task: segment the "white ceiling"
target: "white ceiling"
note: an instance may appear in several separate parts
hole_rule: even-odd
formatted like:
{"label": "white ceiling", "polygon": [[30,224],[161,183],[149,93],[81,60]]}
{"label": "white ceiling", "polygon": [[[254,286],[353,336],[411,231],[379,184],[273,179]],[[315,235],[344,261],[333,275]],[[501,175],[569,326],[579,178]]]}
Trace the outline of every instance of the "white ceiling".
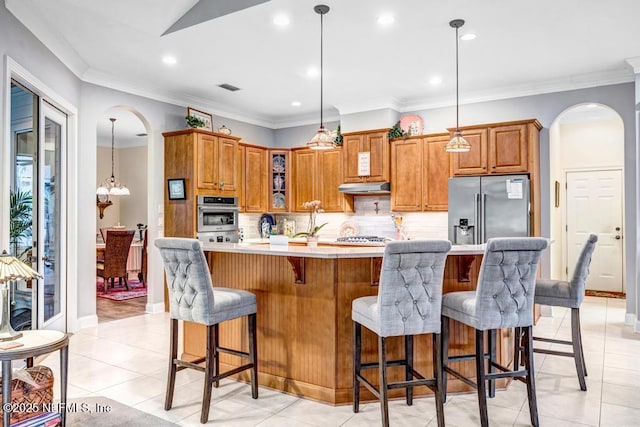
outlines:
{"label": "white ceiling", "polygon": [[[325,17],[324,95],[325,111],[331,120],[344,113],[389,107],[403,112],[455,103],[455,32],[447,23],[456,17],[467,20],[460,33],[473,32],[479,36],[473,41],[460,42],[460,98],[463,103],[632,81],[634,72],[624,60],[640,56],[640,0],[549,0],[527,1],[499,0],[411,0],[395,1],[371,0],[325,1],[332,9]],[[274,0],[163,36],[160,35],[194,5],[198,0],[6,0],[7,7],[83,80],[274,128],[319,121],[319,79],[306,77],[307,67],[319,65],[320,18],[312,9],[321,0]],[[381,28],[375,20],[383,12],[391,12],[396,20],[389,28]],[[291,23],[287,28],[277,28],[272,21],[279,12],[289,16]],[[176,56],[178,63],[167,67],[160,60],[165,53]],[[216,87],[227,82],[243,89],[234,93]],[[443,77],[439,87],[428,84],[431,76]],[[290,106],[294,99],[303,103],[299,108]]]}
{"label": "white ceiling", "polygon": [[[116,118],[114,125],[114,146],[117,148],[123,148],[147,145],[148,139],[146,135],[146,130],[141,120],[131,112],[125,109],[119,108],[114,108],[105,112],[99,120],[97,126],[97,140],[98,146],[111,147],[111,123],[110,118]],[[144,136],[137,136],[140,134],[144,134]]]}

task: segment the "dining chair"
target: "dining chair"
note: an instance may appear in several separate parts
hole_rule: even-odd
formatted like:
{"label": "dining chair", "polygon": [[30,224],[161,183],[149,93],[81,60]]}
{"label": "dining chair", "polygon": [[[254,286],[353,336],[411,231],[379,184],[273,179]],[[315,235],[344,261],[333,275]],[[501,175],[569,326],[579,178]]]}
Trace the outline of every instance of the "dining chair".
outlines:
{"label": "dining chair", "polygon": [[138,274],[138,278],[143,287],[146,287],[147,277],[147,261],[148,253],[147,255],[148,247],[148,230],[144,229],[146,230],[142,230],[143,236],[142,243],[143,241],[142,248],[140,270]]}
{"label": "dining chair", "polygon": [[97,261],[96,270],[97,277],[102,277],[104,282],[104,292],[107,293],[108,287],[108,280],[111,279],[111,285],[114,286],[116,276],[119,280],[120,285],[123,279],[127,289],[129,289],[127,274],[127,260],[131,244],[134,234],[134,230],[108,230],[108,238],[105,245],[104,260]]}

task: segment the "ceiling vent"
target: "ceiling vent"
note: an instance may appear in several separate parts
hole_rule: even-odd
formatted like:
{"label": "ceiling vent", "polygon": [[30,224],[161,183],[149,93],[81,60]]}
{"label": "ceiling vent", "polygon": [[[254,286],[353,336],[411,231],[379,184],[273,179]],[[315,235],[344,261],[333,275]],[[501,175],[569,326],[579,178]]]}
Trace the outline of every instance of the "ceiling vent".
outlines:
{"label": "ceiling vent", "polygon": [[239,90],[241,89],[237,87],[230,84],[225,83],[223,84],[218,85],[218,87],[234,92]]}

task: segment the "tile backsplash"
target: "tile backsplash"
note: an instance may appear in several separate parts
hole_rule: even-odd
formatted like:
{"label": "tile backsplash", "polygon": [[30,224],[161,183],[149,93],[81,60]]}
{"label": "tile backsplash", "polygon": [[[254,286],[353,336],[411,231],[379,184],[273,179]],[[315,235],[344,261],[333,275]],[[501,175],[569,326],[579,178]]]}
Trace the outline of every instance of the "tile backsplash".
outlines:
{"label": "tile backsplash", "polygon": [[[359,235],[368,235],[395,238],[395,229],[391,215],[390,202],[390,196],[355,196],[355,214],[333,213],[324,213],[318,214],[317,225],[328,223],[320,232],[321,237],[332,239],[339,237],[342,224],[346,221],[351,221],[357,226]],[[430,238],[447,239],[448,212],[435,212],[409,213],[393,212],[394,215],[403,217],[403,223],[406,235],[411,239]],[[239,226],[243,229],[244,239],[255,239],[260,237],[258,225],[261,214],[240,214]],[[274,214],[278,223],[283,219],[296,220],[296,232],[307,231],[309,215],[305,213]]]}

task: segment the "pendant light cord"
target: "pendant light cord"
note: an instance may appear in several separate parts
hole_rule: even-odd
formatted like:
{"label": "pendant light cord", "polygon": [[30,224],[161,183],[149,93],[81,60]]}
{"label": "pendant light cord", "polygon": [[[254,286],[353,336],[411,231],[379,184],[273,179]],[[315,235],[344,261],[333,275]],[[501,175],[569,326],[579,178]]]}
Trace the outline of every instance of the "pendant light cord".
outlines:
{"label": "pendant light cord", "polygon": [[457,25],[455,29],[456,31],[456,130],[459,131],[459,73],[458,56],[459,58],[458,49],[458,45],[459,41],[458,34],[458,27]]}
{"label": "pendant light cord", "polygon": [[324,13],[321,13],[321,29],[320,54],[320,112],[321,118],[320,129],[324,129],[323,120],[323,17]]}
{"label": "pendant light cord", "polygon": [[112,152],[112,174],[111,176],[112,182],[115,182],[114,169],[114,124],[116,119],[114,118],[110,118],[112,125],[112,142],[111,146]]}

